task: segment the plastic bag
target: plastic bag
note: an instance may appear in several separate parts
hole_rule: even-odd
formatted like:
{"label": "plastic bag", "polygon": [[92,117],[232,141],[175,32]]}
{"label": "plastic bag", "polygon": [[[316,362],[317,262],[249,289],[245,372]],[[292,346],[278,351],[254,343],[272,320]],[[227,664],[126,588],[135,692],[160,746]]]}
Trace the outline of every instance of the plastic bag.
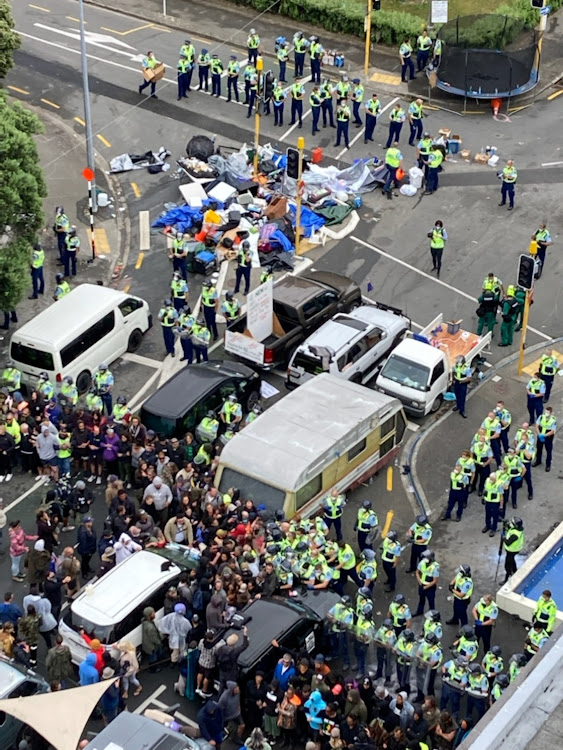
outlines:
{"label": "plastic bag", "polygon": [[408,184],[400,187],[400,193],[407,196],[412,197],[416,195],[417,191],[416,187],[410,184]]}

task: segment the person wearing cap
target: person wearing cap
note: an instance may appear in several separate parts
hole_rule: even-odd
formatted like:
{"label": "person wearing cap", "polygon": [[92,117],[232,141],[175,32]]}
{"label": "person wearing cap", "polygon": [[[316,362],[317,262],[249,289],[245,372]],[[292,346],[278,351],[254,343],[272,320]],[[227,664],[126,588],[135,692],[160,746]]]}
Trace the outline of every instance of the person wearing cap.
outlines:
{"label": "person wearing cap", "polygon": [[319,121],[321,109],[322,101],[318,85],[315,85],[311,94],[309,98],[309,103],[311,108],[312,114],[312,135],[315,135],[319,130]]}
{"label": "person wearing cap", "polygon": [[296,121],[298,121],[298,128],[302,128],[303,105],[303,101],[305,94],[305,90],[300,77],[296,77],[295,81],[290,88],[291,98],[291,118],[290,125],[295,125]]}
{"label": "person wearing cap", "polygon": [[227,102],[230,102],[233,96],[238,104],[239,100],[238,83],[239,80],[240,66],[236,55],[231,55],[230,58],[227,69]]}
{"label": "person wearing cap", "polygon": [[430,133],[426,131],[423,134],[417,145],[417,159],[418,167],[422,170],[424,170],[424,176],[426,180],[428,176],[428,158],[434,142]]}
{"label": "person wearing cap", "polygon": [[352,94],[352,102],[354,121],[354,125],[357,127],[361,127],[364,125],[360,115],[360,109],[364,95],[364,88],[359,78],[355,78],[352,82],[353,83]]}
{"label": "person wearing cap", "polygon": [[195,60],[196,55],[194,46],[189,38],[186,38],[183,44],[180,49],[180,56],[185,57],[188,62],[190,66],[188,71],[187,86],[186,90],[190,92],[191,81]]}
{"label": "person wearing cap", "polygon": [[311,80],[313,84],[321,84],[321,67],[324,54],[324,49],[318,37],[314,35],[310,37],[309,54],[310,54],[311,76]]}
{"label": "person wearing cap", "polygon": [[162,478],[158,476],[155,476],[151,484],[148,485],[144,492],[143,497],[152,496],[154,500],[154,506],[159,518],[159,522],[162,523],[167,520],[168,513],[168,509],[173,499],[172,493],[169,487],[163,483]]}
{"label": "person wearing cap", "polygon": [[418,141],[422,138],[423,132],[422,119],[424,116],[422,104],[423,104],[422,99],[418,98],[410,104],[407,112],[410,128],[409,146],[414,146],[415,137]]}
{"label": "person wearing cap", "polygon": [[368,141],[373,141],[373,136],[379,114],[381,110],[381,105],[378,96],[374,93],[371,98],[366,102],[365,107],[366,119],[365,123],[364,144],[368,144]]}
{"label": "person wearing cap", "polygon": [[242,639],[236,633],[232,633],[226,638],[226,643],[219,648],[216,653],[219,670],[219,696],[225,689],[228,681],[236,681],[238,677],[238,659],[241,653],[248,648],[249,643],[248,634],[248,630],[245,625],[242,630]]}
{"label": "person wearing cap", "polygon": [[341,99],[338,104],[336,111],[337,130],[335,147],[339,147],[342,136],[344,139],[345,148],[350,148],[348,134],[349,128],[349,124],[351,113],[346,99]]}
{"label": "person wearing cap", "polygon": [[178,85],[177,100],[179,101],[183,98],[188,98],[187,90],[188,88],[188,73],[192,66],[187,59],[182,53],[177,64],[177,87]]}
{"label": "person wearing cap", "polygon": [[186,647],[186,640],[191,628],[191,624],[186,615],[186,606],[182,603],[177,603],[174,607],[174,611],[161,618],[157,625],[158,629],[160,633],[168,636],[168,644],[171,651],[171,660],[172,664],[177,664],[180,658],[180,654],[183,653]]}
{"label": "person wearing cap", "polygon": [[87,514],[84,518],[82,523],[79,528],[77,536],[77,551],[81,558],[81,572],[83,579],[88,578],[92,573],[90,566],[90,562],[97,549],[97,538],[96,533],[93,527],[93,518]]}
{"label": "person wearing cap", "polygon": [[253,27],[252,29],[251,27],[249,35],[247,39],[247,55],[249,62],[256,66],[260,45],[260,38]]}
{"label": "person wearing cap", "polygon": [[72,225],[67,234],[65,240],[65,251],[63,259],[64,265],[64,276],[66,277],[70,276],[72,270],[72,276],[76,276],[76,270],[77,256],[80,250],[80,240],[77,235],[77,231],[76,226]]}
{"label": "person wearing cap", "polygon": [[212,94],[210,95],[220,98],[221,94],[221,77],[224,69],[223,64],[216,52],[211,55],[210,67],[212,82]]}
{"label": "person wearing cap", "polygon": [[197,59],[198,67],[199,83],[198,92],[205,88],[205,92],[208,92],[209,82],[209,73],[211,58],[207,49],[203,48]]}

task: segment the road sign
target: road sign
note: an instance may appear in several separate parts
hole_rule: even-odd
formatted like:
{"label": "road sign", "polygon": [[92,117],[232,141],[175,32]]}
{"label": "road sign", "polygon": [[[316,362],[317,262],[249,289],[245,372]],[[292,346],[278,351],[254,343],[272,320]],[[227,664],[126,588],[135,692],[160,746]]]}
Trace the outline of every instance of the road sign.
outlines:
{"label": "road sign", "polygon": [[431,21],[433,24],[438,23],[448,23],[448,0],[432,0],[431,9]]}
{"label": "road sign", "polygon": [[550,5],[546,5],[540,9],[540,15],[547,15],[549,14],[551,10],[551,6]]}
{"label": "road sign", "polygon": [[93,181],[95,177],[95,173],[94,172],[91,168],[87,167],[82,170],[82,175],[85,180],[89,181]]}

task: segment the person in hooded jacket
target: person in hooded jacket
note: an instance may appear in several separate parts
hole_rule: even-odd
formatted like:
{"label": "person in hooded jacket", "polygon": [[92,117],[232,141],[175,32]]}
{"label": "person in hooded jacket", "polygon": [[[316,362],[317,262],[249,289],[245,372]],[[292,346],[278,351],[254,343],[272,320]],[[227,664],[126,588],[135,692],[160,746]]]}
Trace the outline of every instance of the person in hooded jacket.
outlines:
{"label": "person in hooded jacket", "polygon": [[243,636],[242,640],[234,633],[228,636],[226,642],[217,652],[217,662],[219,669],[219,681],[220,679],[219,695],[225,689],[228,681],[236,681],[238,676],[238,657],[249,646],[248,632],[245,625],[242,630]]}
{"label": "person in hooded jacket", "polygon": [[224,619],[225,599],[218,594],[213,594],[209,603],[206,608],[205,613],[207,628],[216,630],[220,628],[224,625]]}
{"label": "person in hooded jacket", "polygon": [[171,662],[174,664],[178,662],[186,647],[186,641],[188,634],[191,630],[191,622],[185,617],[186,609],[185,605],[181,603],[177,603],[174,607],[175,611],[162,617],[157,626],[161,634],[168,635],[168,644],[171,651]]}
{"label": "person in hooded jacket", "polygon": [[421,705],[415,705],[411,724],[407,728],[405,733],[410,747],[417,747],[417,743],[427,743],[427,739],[429,731],[429,725],[423,715],[423,711]]}
{"label": "person in hooded jacket", "polygon": [[304,704],[306,716],[309,726],[311,738],[316,742],[318,737],[319,731],[322,725],[322,718],[321,713],[326,709],[326,704],[318,690],[314,690],[311,694],[309,699]]}
{"label": "person in hooded jacket", "polygon": [[344,718],[351,714],[357,717],[359,723],[363,725],[367,722],[368,714],[367,708],[364,702],[361,698],[359,691],[356,688],[348,689],[348,691],[344,708]]}
{"label": "person in hooded jacket", "polygon": [[228,730],[235,727],[238,740],[242,739],[245,727],[241,712],[240,693],[240,689],[238,685],[235,681],[227,681],[226,688],[221,694],[218,704],[223,714],[224,727]]}
{"label": "person in hooded jacket", "polygon": [[100,677],[97,669],[96,668],[96,654],[89,652],[79,666],[79,676],[80,686],[90,685],[99,682]]}
{"label": "person in hooded jacket", "polygon": [[50,552],[46,548],[45,541],[39,538],[35,543],[33,548],[28,553],[26,562],[27,568],[27,576],[29,584],[35,583],[39,584],[41,590],[48,573],[51,556]]}
{"label": "person in hooded jacket", "polygon": [[220,750],[223,734],[223,714],[221,709],[216,701],[210,700],[200,709],[197,715],[197,723],[203,739],[212,745],[216,750]]}

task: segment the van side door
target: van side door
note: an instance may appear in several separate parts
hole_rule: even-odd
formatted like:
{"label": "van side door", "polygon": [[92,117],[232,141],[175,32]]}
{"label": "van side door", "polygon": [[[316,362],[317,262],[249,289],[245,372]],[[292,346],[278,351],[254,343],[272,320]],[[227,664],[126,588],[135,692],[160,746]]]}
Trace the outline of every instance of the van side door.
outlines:
{"label": "van side door", "polygon": [[428,400],[431,404],[442,393],[446,391],[448,384],[447,374],[445,368],[444,359],[441,359],[434,367],[430,377],[428,395]]}

